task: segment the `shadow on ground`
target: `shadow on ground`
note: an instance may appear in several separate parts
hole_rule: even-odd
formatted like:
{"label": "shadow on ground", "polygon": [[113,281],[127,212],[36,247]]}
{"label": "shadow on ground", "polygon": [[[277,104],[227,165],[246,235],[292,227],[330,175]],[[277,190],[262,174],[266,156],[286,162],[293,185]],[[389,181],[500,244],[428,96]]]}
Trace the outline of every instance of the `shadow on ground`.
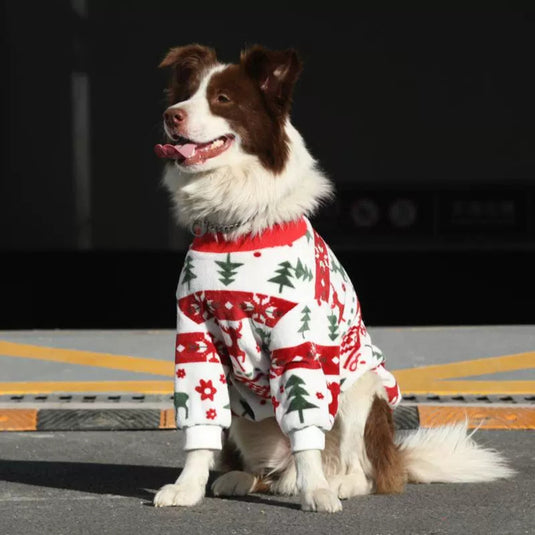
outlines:
{"label": "shadow on ground", "polygon": [[[175,481],[182,470],[172,467],[74,462],[4,460],[0,460],[0,480],[37,486],[105,495],[114,495],[138,498],[146,501],[146,505],[152,505],[155,490],[165,484]],[[299,505],[295,503],[280,501],[270,496],[249,495],[241,497],[232,497],[231,500],[261,504],[279,505],[291,509],[300,509]],[[215,472],[211,472],[208,485],[208,496],[212,495],[209,490],[213,481],[222,474]]]}

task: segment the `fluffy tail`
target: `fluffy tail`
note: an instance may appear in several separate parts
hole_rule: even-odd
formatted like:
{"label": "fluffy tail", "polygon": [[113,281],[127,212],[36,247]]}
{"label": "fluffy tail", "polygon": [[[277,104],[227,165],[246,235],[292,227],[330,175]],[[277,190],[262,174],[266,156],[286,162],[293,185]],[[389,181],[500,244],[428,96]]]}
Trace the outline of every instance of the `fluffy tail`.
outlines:
{"label": "fluffy tail", "polygon": [[485,448],[477,444],[467,433],[467,423],[456,424],[456,425],[427,429],[420,429],[412,433],[400,434],[395,438],[401,452],[408,475],[409,482],[418,483],[445,482],[486,482],[498,479],[511,477],[515,472],[508,465],[506,459],[494,450]]}

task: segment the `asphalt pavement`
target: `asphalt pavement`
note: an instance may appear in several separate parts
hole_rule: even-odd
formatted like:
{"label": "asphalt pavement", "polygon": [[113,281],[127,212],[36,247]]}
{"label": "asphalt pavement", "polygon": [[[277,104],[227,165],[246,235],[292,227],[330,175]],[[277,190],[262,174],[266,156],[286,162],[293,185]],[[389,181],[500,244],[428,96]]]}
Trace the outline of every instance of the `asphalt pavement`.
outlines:
{"label": "asphalt pavement", "polygon": [[389,496],[370,495],[345,501],[343,512],[331,515],[324,513],[307,513],[300,511],[297,499],[260,495],[234,499],[206,498],[202,504],[192,508],[154,508],[151,503],[154,491],[164,484],[175,480],[183,463],[182,435],[179,431],[153,431],[0,433],[0,535],[153,534],[281,534],[424,535],[501,535],[535,534],[535,446],[535,433],[531,431],[478,431],[477,441],[504,452],[518,473],[513,479],[483,484],[453,484],[409,485],[404,494]]}

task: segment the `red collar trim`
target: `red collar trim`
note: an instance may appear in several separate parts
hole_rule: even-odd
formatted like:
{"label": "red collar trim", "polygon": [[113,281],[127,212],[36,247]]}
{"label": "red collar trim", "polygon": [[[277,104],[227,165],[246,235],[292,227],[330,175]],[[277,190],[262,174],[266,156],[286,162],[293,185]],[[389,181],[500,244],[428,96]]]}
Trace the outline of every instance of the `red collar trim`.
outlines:
{"label": "red collar trim", "polygon": [[253,237],[249,234],[232,241],[226,241],[223,234],[219,233],[208,233],[194,239],[192,244],[191,249],[196,251],[220,253],[249,251],[279,246],[290,245],[295,241],[305,235],[307,231],[307,225],[305,219],[301,218],[300,220],[276,225],[267,229],[260,234]]}

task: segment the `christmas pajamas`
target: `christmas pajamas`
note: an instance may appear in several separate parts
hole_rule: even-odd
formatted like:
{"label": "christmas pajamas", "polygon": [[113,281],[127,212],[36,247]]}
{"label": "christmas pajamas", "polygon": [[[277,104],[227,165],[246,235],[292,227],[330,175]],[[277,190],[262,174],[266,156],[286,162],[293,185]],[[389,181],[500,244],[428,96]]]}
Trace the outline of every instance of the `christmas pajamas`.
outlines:
{"label": "christmas pajamas", "polygon": [[283,432],[288,435],[293,451],[324,448],[324,432],[331,429],[337,410],[339,393],[349,388],[365,371],[374,370],[382,380],[391,406],[400,402],[400,392],[394,377],[385,369],[383,355],[372,343],[362,320],[360,308],[353,286],[343,268],[307,219],[298,221],[276,226],[255,237],[246,236],[232,242],[224,241],[221,236],[210,234],[195,238],[186,257],[177,289],[177,324],[174,398],[178,427],[186,429],[186,449],[221,449],[221,429],[230,427],[231,413],[257,421],[275,416]]}

